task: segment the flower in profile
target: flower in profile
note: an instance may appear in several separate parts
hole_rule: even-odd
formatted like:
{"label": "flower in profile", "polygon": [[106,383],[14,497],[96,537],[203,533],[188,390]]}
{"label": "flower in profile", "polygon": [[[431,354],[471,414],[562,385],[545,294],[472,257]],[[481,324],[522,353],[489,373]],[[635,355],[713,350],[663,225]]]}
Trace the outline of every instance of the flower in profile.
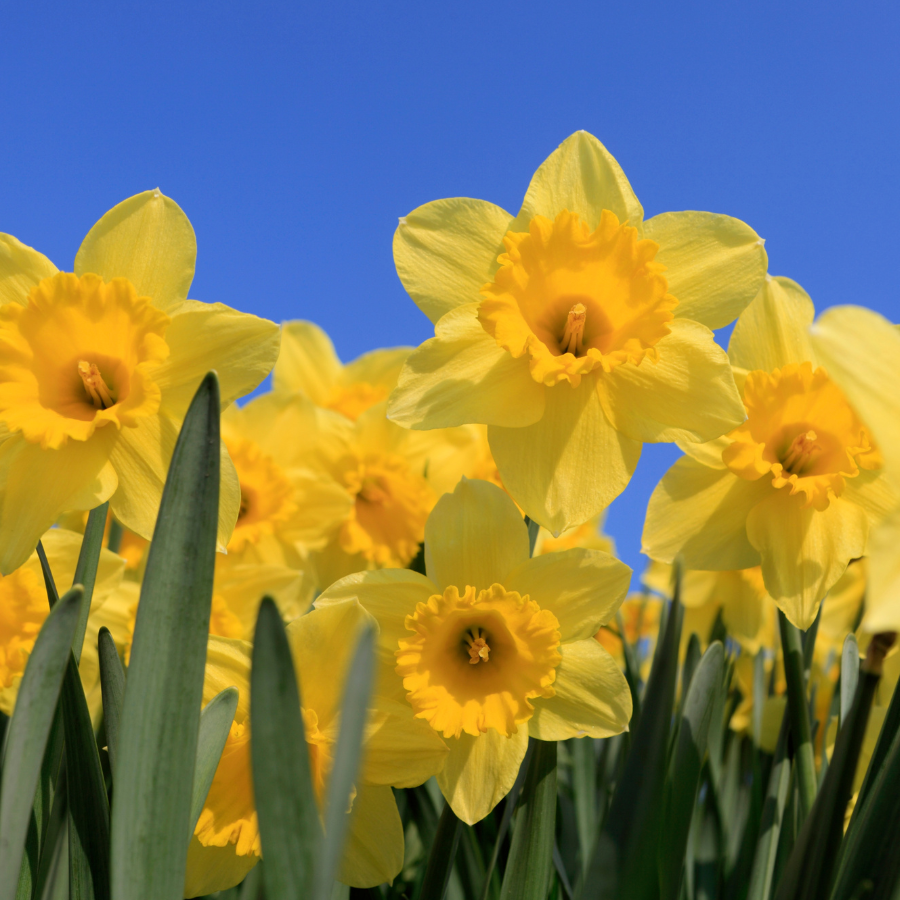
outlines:
{"label": "flower in profile", "polygon": [[505,487],[530,517],[556,534],[595,515],[625,489],[645,441],[707,441],[733,429],[744,417],[725,354],[716,346],[711,330],[729,324],[756,295],[768,264],[762,242],[752,229],[734,218],[701,212],[665,213],[644,222],[642,208],[617,162],[595,137],[580,131],[567,139],[536,171],[517,217],[485,201],[460,198],[430,202],[401,219],[393,242],[397,273],[411,297],[434,323],[436,336],[409,356],[389,405],[389,417],[408,428],[426,429],[472,423],[488,424],[491,449]]}
{"label": "flower in profile", "polygon": [[[20,682],[38,634],[50,610],[47,592],[38,555],[35,551],[19,568],[5,576],[0,576],[0,712],[11,716],[15,704]],[[108,550],[101,550],[97,576],[92,597],[88,629],[79,667],[86,698],[92,714],[96,716],[100,709],[99,661],[97,655],[96,632],[90,633],[100,611],[117,591],[122,580],[124,561]],[[44,534],[41,540],[56,583],[61,593],[72,584],[82,541],[82,535],[55,527]]]}
{"label": "flower in profile", "polygon": [[680,444],[687,454],[667,472],[650,499],[644,530],[644,552],[652,558],[669,563],[681,552],[688,568],[723,571],[761,566],[765,589],[793,624],[804,630],[812,624],[824,594],[838,581],[850,561],[866,554],[869,530],[896,505],[896,498],[881,470],[881,456],[872,436],[816,354],[807,333],[814,316],[812,301],[799,286],[786,278],[769,279],[757,297],[738,320],[728,350],[742,389],[748,420],[726,436],[703,445]]}
{"label": "flower in profile", "polygon": [[[129,198],[105,214],[89,232],[76,255],[73,273],[59,272],[46,257],[8,235],[0,235],[0,531],[0,571],[7,574],[26,560],[40,537],[64,511],[92,509],[108,499],[118,521],[142,537],[151,538],[164,481],[182,419],[202,376],[216,368],[224,405],[251,390],[265,377],[277,358],[279,333],[274,323],[224,307],[186,299],[194,271],[196,244],[192,227],[180,208],[156,189]],[[239,495],[233,469],[223,453],[219,542],[224,548],[238,514]]]}
{"label": "flower in profile", "polygon": [[451,749],[437,781],[457,816],[470,824],[483,819],[511,788],[531,737],[553,741],[585,736],[604,737],[624,731],[632,714],[631,695],[621,670],[593,635],[614,616],[627,590],[631,569],[608,554],[579,548],[529,559],[528,531],[513,501],[493,484],[463,479],[452,493],[441,498],[428,519],[425,536],[426,576],[409,570],[386,570],[354,574],[329,587],[315,602],[323,610],[353,599],[374,616],[379,626],[380,692],[402,698],[409,717],[425,722]]}
{"label": "flower in profile", "polygon": [[309,399],[317,406],[335,411],[355,421],[362,412],[387,399],[396,384],[401,369],[412,348],[404,347],[373,350],[345,365],[339,360],[329,336],[316,325],[307,321],[291,321],[283,324],[281,350],[273,372],[273,389],[276,394],[299,394]]}
{"label": "flower in profile", "polygon": [[[447,754],[445,745],[426,725],[410,717],[399,702],[375,694],[366,728],[361,771],[354,791],[351,824],[338,874],[339,880],[354,887],[371,887],[393,879],[402,868],[404,849],[403,828],[391,787],[416,787],[439,771]],[[226,889],[239,883],[260,858],[260,842],[252,786],[250,751],[252,720],[249,708],[250,645],[244,641],[210,637],[204,688],[204,704],[229,685],[239,690],[239,704],[226,745],[189,847],[185,897],[193,897]],[[356,603],[348,602],[305,615],[291,623],[287,629],[300,689],[306,741],[314,790],[321,811],[333,763],[344,682],[355,647],[357,633],[368,617]]]}

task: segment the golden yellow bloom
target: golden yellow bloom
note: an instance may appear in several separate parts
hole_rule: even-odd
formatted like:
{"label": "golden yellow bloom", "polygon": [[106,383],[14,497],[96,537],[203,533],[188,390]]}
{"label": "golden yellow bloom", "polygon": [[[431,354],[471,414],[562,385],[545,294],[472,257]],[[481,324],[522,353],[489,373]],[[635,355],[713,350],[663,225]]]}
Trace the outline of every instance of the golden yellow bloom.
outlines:
{"label": "golden yellow bloom", "polygon": [[399,373],[412,348],[403,347],[371,351],[345,365],[341,363],[327,334],[315,324],[305,321],[292,321],[283,324],[281,351],[273,373],[273,386],[275,393],[288,395],[296,393],[308,398],[316,405],[339,413],[355,421],[362,412],[387,399],[396,384]]}
{"label": "golden yellow bloom", "polygon": [[[11,715],[14,707],[19,685],[36,638],[50,610],[47,592],[38,556],[35,551],[23,565],[6,576],[0,577],[0,712]],[[88,705],[94,715],[100,707],[99,666],[97,655],[96,632],[91,633],[91,624],[118,588],[122,579],[124,561],[106,550],[102,550],[92,600],[89,624],[79,668]],[[72,585],[82,540],[82,535],[55,527],[42,536],[42,541],[58,590],[62,593]]]}
{"label": "golden yellow bloom", "polygon": [[463,479],[452,494],[443,496],[430,515],[424,536],[427,577],[406,569],[355,573],[328,588],[315,602],[322,611],[351,600],[359,602],[379,624],[380,692],[401,698],[409,717],[424,721],[446,740],[451,752],[437,781],[456,814],[470,824],[482,819],[511,788],[525,753],[529,735],[544,740],[607,736],[624,731],[631,716],[631,696],[621,670],[593,636],[614,615],[627,591],[631,570],[608,554],[579,548],[529,559],[528,532],[514,502],[501,490],[490,483]]}
{"label": "golden yellow bloom", "polygon": [[472,423],[488,424],[490,445],[505,487],[531,518],[557,534],[596,515],[624,489],[635,469],[643,441],[707,441],[739,425],[744,415],[725,354],[716,345],[710,330],[731,322],[757,293],[767,268],[763,243],[747,225],[728,217],[696,212],[664,214],[644,222],[642,209],[618,163],[593,136],[581,131],[568,138],[536,171],[517,217],[487,202],[461,198],[433,201],[402,218],[393,242],[397,272],[412,299],[435,324],[435,336],[408,357],[389,405],[389,417],[408,428],[426,429]]}
{"label": "golden yellow bloom", "polygon": [[[371,887],[393,879],[402,868],[404,847],[402,823],[390,788],[417,786],[439,771],[447,754],[445,745],[426,725],[412,718],[396,700],[375,694],[365,734],[362,767],[353,800],[353,815],[338,876],[341,881],[354,887]],[[204,693],[204,703],[230,684],[238,688],[240,697],[237,712],[224,751],[189,848],[185,896],[192,897],[226,889],[240,882],[260,858],[259,832],[253,796],[250,755],[249,678],[251,647],[246,642],[210,637]],[[302,709],[313,784],[320,809],[325,796],[339,730],[339,713],[344,683],[360,627],[368,617],[356,603],[347,602],[300,617],[287,627],[301,694]]]}
{"label": "golden yellow bloom", "polygon": [[542,527],[539,531],[535,546],[534,555],[556,552],[577,547],[599,550],[615,556],[615,547],[614,540],[602,531],[606,513],[601,513],[584,523],[567,530],[555,537],[548,531]]}
{"label": "golden yellow bloom", "polygon": [[[137,195],[112,208],[91,230],[78,250],[73,273],[59,272],[47,258],[8,235],[0,235],[0,553],[0,572],[9,573],[27,559],[41,535],[64,511],[91,509],[108,499],[117,519],[141,537],[151,537],[161,494],[181,420],[201,378],[211,369],[218,369],[223,404],[253,389],[265,376],[277,357],[279,334],[274,324],[220,305],[187,300],[197,250],[192,227],[178,206],[157,190]],[[239,497],[234,471],[223,452],[219,542],[224,547],[237,516]]]}
{"label": "golden yellow bloom", "polygon": [[786,278],[770,279],[737,322],[728,351],[743,393],[748,420],[728,435],[706,444],[679,443],[687,454],[668,471],[650,499],[644,531],[644,553],[668,563],[680,552],[691,569],[724,571],[761,566],[766,591],[796,626],[805,630],[812,624],[823,596],[839,580],[850,560],[866,555],[869,532],[898,502],[880,468],[880,457],[870,433],[819,360],[807,334],[814,315],[812,301],[800,287]]}
{"label": "golden yellow bloom", "polygon": [[[122,530],[119,548],[116,553],[125,560],[125,578],[141,580],[145,558],[150,542],[122,526]],[[61,516],[57,523],[60,527],[83,535],[87,524],[89,513],[84,511],[72,511]],[[103,540],[103,546],[107,546],[114,517],[109,511],[104,531]]]}

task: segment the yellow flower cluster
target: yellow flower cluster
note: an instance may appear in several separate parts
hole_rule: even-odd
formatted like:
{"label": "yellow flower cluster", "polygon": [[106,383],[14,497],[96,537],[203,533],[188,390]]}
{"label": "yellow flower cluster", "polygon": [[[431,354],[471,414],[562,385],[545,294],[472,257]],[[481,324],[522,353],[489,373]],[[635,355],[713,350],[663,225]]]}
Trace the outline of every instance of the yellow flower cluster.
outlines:
{"label": "yellow flower cluster", "polygon": [[[343,365],[326,334],[309,321],[276,324],[222,306],[188,299],[197,251],[192,227],[178,205],[157,190],[131,197],[103,216],[84,239],[69,273],[9,235],[0,236],[0,711],[10,714],[30,650],[48,610],[36,545],[41,539],[56,577],[70,584],[87,511],[109,500],[111,515],[80,670],[93,715],[99,713],[97,633],[108,627],[127,664],[149,540],[181,420],[204,373],[217,370],[222,391],[221,505],[204,702],[231,684],[240,692],[237,713],[190,846],[186,898],[237,885],[261,856],[250,763],[249,671],[257,610],[264,595],[274,597],[286,621],[302,698],[308,756],[317,797],[322,802],[332,766],[342,686],[360,622],[377,625],[377,672],[340,880],[360,888],[391,881],[404,865],[404,833],[392,791],[434,778],[459,819],[478,823],[512,789],[530,739],[605,738],[626,731],[633,710],[622,641],[636,649],[645,676],[676,557],[684,559],[685,636],[730,635],[742,701],[730,716],[733,729],[752,728],[754,659],[762,653],[775,709],[784,692],[776,609],[804,630],[812,625],[827,593],[813,663],[825,723],[844,635],[900,629],[900,333],[866,309],[839,308],[814,323],[813,302],[795,282],[768,276],[763,240],[736,218],[699,212],[666,213],[647,219],[620,166],[597,139],[581,131],[568,138],[536,171],[517,216],[484,201],[457,198],[427,203],[401,219],[393,243],[397,271],[411,298],[435,325],[435,336],[420,347],[377,350]],[[676,442],[685,454],[661,480],[649,504],[644,532],[645,592],[626,598],[632,576],[601,531],[604,509],[628,486],[645,442]],[[256,389],[271,370],[273,389],[238,406],[232,402]],[[711,332],[737,320],[726,354]]]}

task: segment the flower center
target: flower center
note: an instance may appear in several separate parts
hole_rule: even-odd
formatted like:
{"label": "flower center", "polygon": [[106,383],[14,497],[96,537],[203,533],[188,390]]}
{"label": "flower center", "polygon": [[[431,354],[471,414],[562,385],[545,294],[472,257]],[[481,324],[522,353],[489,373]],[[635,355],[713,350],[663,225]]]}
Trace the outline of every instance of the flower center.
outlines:
{"label": "flower center", "polygon": [[355,502],[348,519],[342,524],[339,539],[341,548],[350,555],[361,554],[366,560],[380,566],[404,567],[413,559],[424,536],[425,523],[435,501],[434,495],[425,478],[414,472],[403,457],[389,454],[368,454],[362,458],[354,460],[344,474],[344,483]]}
{"label": "flower center", "polygon": [[841,496],[847,478],[857,477],[860,468],[875,469],[881,466],[880,456],[870,436],[840,390],[821,367],[814,370],[810,362],[789,365],[771,372],[753,371],[746,378],[743,397],[748,419],[728,436],[733,441],[723,452],[723,461],[738,476],[753,481],[770,473],[774,488],[788,487],[791,494],[802,493],[806,503],[821,511],[828,507],[831,496]]}
{"label": "flower center", "polygon": [[5,689],[15,687],[21,678],[38,634],[49,612],[46,590],[37,575],[30,568],[20,568],[8,576],[0,578],[0,710],[9,716],[12,712],[12,698],[5,697]]}
{"label": "flower center", "polygon": [[360,382],[344,386],[335,386],[324,404],[328,408],[340,413],[346,417],[354,421],[364,412],[376,404],[386,399],[389,393],[385,387],[364,382]]}
{"label": "flower center", "polygon": [[480,591],[469,585],[461,596],[455,585],[417,605],[415,613],[406,617],[405,626],[413,635],[398,642],[396,673],[402,677],[408,700],[417,715],[446,737],[458,737],[464,732],[476,736],[492,728],[506,736],[517,733],[517,726],[533,716],[532,698],[554,696],[553,683],[561,657],[557,649],[560,643],[559,624],[555,616],[530,599],[496,585]]}
{"label": "flower center", "polygon": [[237,473],[240,485],[241,498],[237,523],[228,546],[229,550],[240,552],[249,544],[258,544],[265,536],[276,534],[289,522],[296,512],[295,489],[282,469],[252,441],[244,439],[226,439],[225,443]]}
{"label": "flower center", "polygon": [[99,426],[134,427],[140,418],[157,413],[161,392],[152,375],[170,353],[164,337],[170,319],[154,307],[149,298],[138,296],[130,282],[120,277],[106,284],[99,276],[58,273],[43,280],[31,290],[26,304],[8,303],[0,311],[0,420],[10,431],[22,433],[26,439],[47,448],[61,448],[69,439],[88,440]]}
{"label": "flower center", "polygon": [[678,301],[669,293],[664,266],[654,260],[659,246],[651,240],[638,239],[637,229],[621,223],[612,212],[604,211],[594,232],[576,215],[564,210],[552,221],[535,215],[526,233],[508,232],[503,241],[507,252],[499,256],[500,267],[493,282],[484,287],[478,317],[484,329],[515,357],[528,356],[532,377],[549,386],[566,380],[576,387],[582,377],[595,369],[607,372],[618,365],[659,359],[658,343],[667,333]]}

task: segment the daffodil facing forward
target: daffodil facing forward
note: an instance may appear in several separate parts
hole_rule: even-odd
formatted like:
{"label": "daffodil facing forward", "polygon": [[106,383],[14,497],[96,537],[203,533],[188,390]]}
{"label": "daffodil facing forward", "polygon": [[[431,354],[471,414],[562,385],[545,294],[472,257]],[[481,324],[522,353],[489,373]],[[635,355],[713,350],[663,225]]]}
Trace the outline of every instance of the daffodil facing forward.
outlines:
{"label": "daffodil facing forward", "polygon": [[410,717],[423,721],[447,742],[451,752],[437,782],[457,816],[471,824],[485,817],[512,786],[525,753],[529,735],[549,742],[576,737],[605,737],[624,731],[632,714],[631,695],[619,667],[593,636],[614,616],[628,588],[630,569],[606,553],[578,548],[530,559],[527,529],[514,503],[501,489],[487,482],[464,480],[436,504],[425,529],[426,576],[407,570],[387,570],[350,575],[324,592],[315,603],[323,611],[350,600],[358,601],[379,622],[380,693],[402,700]]}
{"label": "daffodil facing forward", "polygon": [[456,198],[425,204],[402,219],[393,240],[397,271],[410,296],[435,324],[435,335],[408,358],[389,406],[389,417],[408,428],[425,429],[470,423],[488,424],[491,449],[505,487],[530,517],[556,534],[593,517],[623,490],[635,469],[643,442],[683,440],[703,443],[729,431],[742,422],[743,411],[724,352],[716,346],[711,330],[729,324],[757,294],[768,264],[761,239],[737,219],[700,212],[666,213],[644,222],[643,211],[618,163],[594,137],[581,131],[568,138],[536,171],[517,217],[485,201]]}
{"label": "daffodil facing forward", "polygon": [[803,630],[812,624],[823,596],[842,575],[850,561],[866,554],[870,526],[881,520],[897,501],[882,473],[879,447],[811,346],[808,331],[814,315],[812,301],[794,281],[771,278],[737,322],[728,350],[742,389],[748,420],[725,437],[704,445],[680,444],[689,455],[678,461],[661,481],[650,500],[644,532],[644,551],[652,558],[670,563],[681,552],[689,569],[734,570],[760,565],[765,588],[792,623]]}
{"label": "daffodil facing forward", "polygon": [[[273,323],[221,306],[186,299],[194,271],[196,244],[191,225],[179,207],[157,190],[133,196],[108,212],[89,232],[76,256],[73,273],[59,272],[46,257],[8,235],[0,235],[0,530],[0,571],[7,574],[27,559],[41,535],[64,511],[91,509],[108,499],[118,521],[144,538],[151,537],[163,485],[182,418],[201,378],[211,369],[217,369],[224,404],[253,389],[273,366],[278,350],[278,329]],[[237,517],[239,496],[234,470],[223,453],[219,542],[224,548]]]}

